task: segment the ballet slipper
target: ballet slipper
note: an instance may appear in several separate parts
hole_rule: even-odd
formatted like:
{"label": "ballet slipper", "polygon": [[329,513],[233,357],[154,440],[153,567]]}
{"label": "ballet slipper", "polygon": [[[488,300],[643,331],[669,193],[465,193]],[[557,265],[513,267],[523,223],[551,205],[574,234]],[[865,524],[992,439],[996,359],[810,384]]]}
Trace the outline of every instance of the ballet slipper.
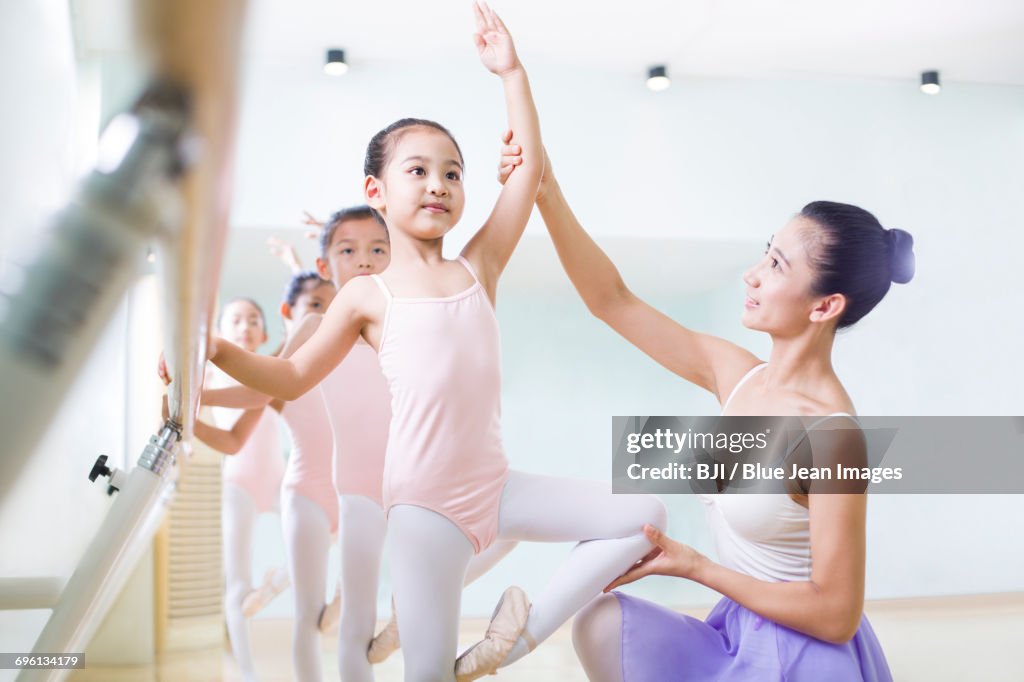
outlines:
{"label": "ballet slipper", "polygon": [[332,601],[324,606],[318,618],[318,628],[321,633],[328,634],[332,634],[336,633],[340,617],[341,594],[338,588]]}
{"label": "ballet slipper", "polygon": [[394,602],[392,600],[392,614],[390,620],[386,625],[372,640],[367,651],[367,660],[372,664],[376,664],[382,662],[400,647],[400,642],[396,616],[394,606]]}
{"label": "ballet slipper", "polygon": [[257,589],[249,592],[244,599],[242,603],[242,610],[243,616],[247,618],[251,617],[260,611],[279,594],[287,588],[288,584],[287,580],[274,581],[276,569],[269,569],[265,575],[263,584]]}
{"label": "ballet slipper", "polygon": [[455,671],[457,682],[469,682],[488,674],[495,674],[499,665],[503,662],[519,638],[524,636],[531,649],[536,645],[532,637],[525,631],[530,609],[530,603],[525,593],[521,588],[514,586],[507,589],[499,601],[483,640],[472,646],[456,660]]}

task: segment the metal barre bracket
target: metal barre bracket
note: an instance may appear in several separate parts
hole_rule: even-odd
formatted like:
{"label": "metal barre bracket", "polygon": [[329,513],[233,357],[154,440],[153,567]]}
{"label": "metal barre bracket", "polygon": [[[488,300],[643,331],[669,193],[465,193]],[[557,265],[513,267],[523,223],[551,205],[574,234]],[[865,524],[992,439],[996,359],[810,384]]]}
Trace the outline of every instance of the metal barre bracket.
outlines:
{"label": "metal barre bracket", "polygon": [[171,466],[175,463],[175,449],[182,436],[182,426],[173,420],[168,419],[163,427],[157,435],[152,436],[143,451],[138,461],[138,466],[147,469],[160,476]]}

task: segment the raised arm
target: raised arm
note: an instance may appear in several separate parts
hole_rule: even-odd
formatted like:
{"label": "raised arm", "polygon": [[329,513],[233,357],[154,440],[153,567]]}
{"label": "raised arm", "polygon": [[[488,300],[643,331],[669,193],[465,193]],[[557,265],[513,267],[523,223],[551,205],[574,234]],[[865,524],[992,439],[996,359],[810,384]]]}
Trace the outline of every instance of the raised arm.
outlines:
{"label": "raised arm", "polygon": [[[760,362],[752,353],[724,339],[692,331],[649,305],[630,291],[613,263],[582,227],[573,213],[554,176],[550,161],[545,161],[544,176],[537,198],[537,203],[564,269],[589,310],[644,353],[677,375],[712,392],[723,402],[733,387],[749,369]],[[517,166],[510,174],[509,184],[520,170]]]}
{"label": "raised arm", "polygon": [[543,167],[543,154],[538,116],[525,70],[518,58],[510,34],[498,16],[486,5],[476,4],[475,8],[477,27],[475,39],[481,61],[487,69],[501,78],[504,89],[509,126],[514,132],[513,143],[521,148],[522,161],[505,184],[489,217],[463,250],[463,256],[473,263],[493,299],[497,282],[525,228],[532,210]]}
{"label": "raised arm", "polygon": [[300,259],[293,245],[273,236],[267,237],[267,242],[271,255],[276,257],[295,275],[302,273],[304,269]]}
{"label": "raised arm", "polygon": [[289,357],[270,357],[248,352],[221,339],[216,340],[210,360],[237,381],[258,391],[286,401],[295,400],[314,387],[341,362],[354,344],[369,320],[365,312],[365,302],[368,295],[379,295],[373,282],[364,277],[354,278],[341,289],[330,305],[319,326],[306,342]]}

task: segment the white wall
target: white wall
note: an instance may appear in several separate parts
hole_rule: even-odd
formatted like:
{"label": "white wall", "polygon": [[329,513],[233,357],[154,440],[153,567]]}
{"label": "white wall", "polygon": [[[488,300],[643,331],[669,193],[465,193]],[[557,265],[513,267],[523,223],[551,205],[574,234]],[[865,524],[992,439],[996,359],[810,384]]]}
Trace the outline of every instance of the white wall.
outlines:
{"label": "white wall", "polygon": [[[948,83],[939,97],[926,97],[907,81],[789,76],[758,80],[684,78],[663,94],[648,93],[639,78],[532,62],[524,55],[540,108],[545,139],[564,189],[586,228],[600,237],[636,289],[679,320],[766,353],[768,340],[739,326],[742,265],[753,261],[767,238],[807,201],[825,199],[863,204],[886,224],[915,234],[918,273],[911,285],[896,286],[878,309],[836,343],[835,364],[862,414],[1021,414],[1023,316],[1018,313],[1019,279],[1015,274],[1024,242],[1024,88]],[[467,212],[447,247],[453,253],[488,211],[497,191],[493,178],[498,136],[504,124],[500,86],[474,62],[440,64],[425,57],[421,65],[365,65],[341,79],[329,79],[307,65],[250,61],[241,123],[232,245],[253,258],[251,274],[238,256],[226,269],[223,293],[262,289],[271,308],[287,274],[263,253],[262,241],[270,232],[302,241],[296,228],[303,208],[320,215],[360,200],[364,145],[375,131],[402,115],[435,118],[452,129],[467,159]],[[718,409],[710,397],[668,374],[588,316],[560,273],[537,214],[503,284],[499,306],[504,352],[504,434],[510,457],[517,469],[607,479],[609,418],[613,414],[708,413]],[[1024,543],[1009,539],[1000,520],[1024,513],[1021,497],[876,496],[869,512],[868,597],[1024,590]],[[465,612],[485,614],[498,591],[511,580],[537,591],[564,548],[523,547],[466,593]],[[711,548],[701,513],[690,498],[670,498],[673,533],[705,550]],[[713,595],[679,581],[652,581],[636,589],[672,604],[708,601]]]}

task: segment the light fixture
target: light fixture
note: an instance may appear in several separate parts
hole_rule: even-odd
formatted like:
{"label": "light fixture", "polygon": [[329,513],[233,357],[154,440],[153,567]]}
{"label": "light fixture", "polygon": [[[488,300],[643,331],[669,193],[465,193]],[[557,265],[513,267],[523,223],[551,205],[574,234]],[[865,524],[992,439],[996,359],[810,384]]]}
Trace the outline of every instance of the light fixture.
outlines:
{"label": "light fixture", "polygon": [[941,88],[938,71],[926,71],[921,73],[921,84],[920,88],[923,93],[931,95],[939,94]]}
{"label": "light fixture", "polygon": [[324,73],[328,75],[337,76],[345,74],[348,70],[348,65],[345,60],[345,55],[344,50],[333,48],[327,50],[327,56],[324,68]]}
{"label": "light fixture", "polygon": [[648,77],[646,83],[648,88],[653,91],[661,91],[666,89],[670,86],[671,82],[667,75],[667,67],[664,65],[657,65],[652,67],[648,71]]}

